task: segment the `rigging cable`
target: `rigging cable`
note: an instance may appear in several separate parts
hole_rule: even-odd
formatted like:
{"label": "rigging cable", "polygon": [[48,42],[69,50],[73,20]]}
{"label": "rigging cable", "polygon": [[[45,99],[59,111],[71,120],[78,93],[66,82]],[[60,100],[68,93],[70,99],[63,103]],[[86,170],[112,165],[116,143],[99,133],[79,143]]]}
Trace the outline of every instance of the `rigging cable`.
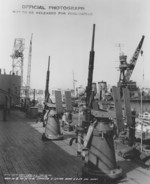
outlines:
{"label": "rigging cable", "polygon": [[[143,65],[142,78],[141,93],[141,116],[142,118],[143,110],[143,103],[142,105],[143,101],[142,103],[143,98],[142,100],[143,93],[144,83],[144,59],[143,50],[141,50],[141,55],[143,59],[142,58],[143,62]],[[143,145],[143,122],[142,120],[141,127],[141,151],[142,153]]]}
{"label": "rigging cable", "polygon": [[145,78],[144,73],[144,58],[143,51],[141,49],[141,54],[143,62],[142,75],[142,79],[141,92],[141,115],[143,112],[143,108],[142,103],[143,97],[142,99],[143,95],[144,90],[143,92],[144,86],[144,76]]}

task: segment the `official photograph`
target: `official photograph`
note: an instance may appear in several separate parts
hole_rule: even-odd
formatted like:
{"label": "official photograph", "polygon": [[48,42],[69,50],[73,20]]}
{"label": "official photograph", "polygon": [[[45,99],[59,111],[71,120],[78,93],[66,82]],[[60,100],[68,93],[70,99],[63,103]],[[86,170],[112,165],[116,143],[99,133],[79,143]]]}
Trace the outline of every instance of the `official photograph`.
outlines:
{"label": "official photograph", "polygon": [[150,179],[150,64],[150,0],[141,0],[5,0],[0,2],[0,77],[0,184],[150,184]]}

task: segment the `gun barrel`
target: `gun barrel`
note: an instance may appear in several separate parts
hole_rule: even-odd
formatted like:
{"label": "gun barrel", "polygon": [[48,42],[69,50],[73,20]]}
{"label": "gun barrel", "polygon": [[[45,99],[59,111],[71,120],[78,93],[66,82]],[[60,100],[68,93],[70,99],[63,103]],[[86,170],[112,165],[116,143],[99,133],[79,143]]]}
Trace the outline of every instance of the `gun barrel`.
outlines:
{"label": "gun barrel", "polygon": [[50,61],[50,57],[49,55],[48,62],[48,70],[49,72]]}
{"label": "gun barrel", "polygon": [[93,29],[92,42],[91,51],[94,51],[94,46],[95,34],[95,24],[93,24]]}
{"label": "gun barrel", "polygon": [[49,101],[48,100],[49,94],[49,77],[50,73],[49,69],[50,65],[50,57],[49,55],[48,62],[48,68],[47,73],[46,82],[45,95],[45,102]]}
{"label": "gun barrel", "polygon": [[94,47],[95,32],[95,24],[93,24],[93,30],[92,41],[92,45],[90,53],[89,64],[88,79],[87,89],[86,93],[87,91],[86,100],[86,104],[89,108],[91,100],[92,88],[93,73],[94,67],[94,54],[95,56]]}

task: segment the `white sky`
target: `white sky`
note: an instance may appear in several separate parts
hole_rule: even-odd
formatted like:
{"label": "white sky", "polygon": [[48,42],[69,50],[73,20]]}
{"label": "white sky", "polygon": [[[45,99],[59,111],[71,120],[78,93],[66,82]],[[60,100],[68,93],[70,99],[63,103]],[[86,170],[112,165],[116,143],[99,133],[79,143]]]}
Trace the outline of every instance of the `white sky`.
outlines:
{"label": "white sky", "polygon": [[[73,80],[72,71],[74,71],[75,78],[77,81],[76,86],[82,85],[85,87],[87,84],[89,57],[89,53],[91,49],[92,34],[93,24],[96,24],[95,37],[95,44],[94,48],[95,52],[95,64],[94,69],[93,82],[105,81],[111,85],[116,85],[119,79],[119,71],[115,68],[119,66],[119,48],[115,45],[119,43],[123,45],[122,50],[128,57],[128,61],[130,60],[142,36],[145,35],[145,39],[143,45],[144,57],[139,56],[138,60],[131,79],[136,81],[139,86],[144,85],[144,87],[150,87],[150,33],[150,22],[149,18],[150,10],[150,0],[6,0],[0,2],[0,22],[1,26],[0,33],[0,68],[6,68],[7,74],[12,68],[12,61],[11,56],[15,37],[16,38],[25,38],[24,65],[24,81],[26,84],[28,59],[29,45],[31,35],[33,32],[31,75],[31,88],[45,89],[47,65],[48,63],[48,56],[51,56],[50,71],[50,87],[65,88],[73,88]],[[23,11],[22,5],[40,5],[46,7],[46,10],[37,10],[42,11],[52,12],[48,8],[48,6],[80,6],[85,7],[84,12],[94,14],[92,15],[37,15],[35,10],[33,10],[35,14],[13,13],[14,10]],[[143,72],[144,70],[144,83],[142,78]],[[73,12],[81,12],[83,11],[72,11]]]}

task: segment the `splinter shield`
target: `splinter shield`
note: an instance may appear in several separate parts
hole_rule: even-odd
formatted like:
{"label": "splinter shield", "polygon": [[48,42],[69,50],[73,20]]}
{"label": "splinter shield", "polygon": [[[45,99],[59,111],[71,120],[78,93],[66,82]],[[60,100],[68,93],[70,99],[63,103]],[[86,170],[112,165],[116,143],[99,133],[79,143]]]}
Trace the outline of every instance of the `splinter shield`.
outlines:
{"label": "splinter shield", "polygon": [[128,126],[131,126],[132,122],[131,108],[130,101],[130,97],[129,90],[127,88],[123,88],[123,93],[124,99],[125,109],[127,121]]}
{"label": "splinter shield", "polygon": [[115,107],[116,119],[118,128],[118,132],[121,132],[122,131],[124,127],[123,123],[122,108],[121,100],[120,95],[120,89],[117,87],[113,86],[112,91],[113,89],[113,95]]}
{"label": "splinter shield", "polygon": [[65,91],[65,95],[66,109],[68,111],[72,111],[73,109],[72,105],[71,92],[69,91]]}
{"label": "splinter shield", "polygon": [[56,106],[56,110],[58,114],[64,113],[63,112],[62,98],[61,91],[55,91],[55,96]]}

